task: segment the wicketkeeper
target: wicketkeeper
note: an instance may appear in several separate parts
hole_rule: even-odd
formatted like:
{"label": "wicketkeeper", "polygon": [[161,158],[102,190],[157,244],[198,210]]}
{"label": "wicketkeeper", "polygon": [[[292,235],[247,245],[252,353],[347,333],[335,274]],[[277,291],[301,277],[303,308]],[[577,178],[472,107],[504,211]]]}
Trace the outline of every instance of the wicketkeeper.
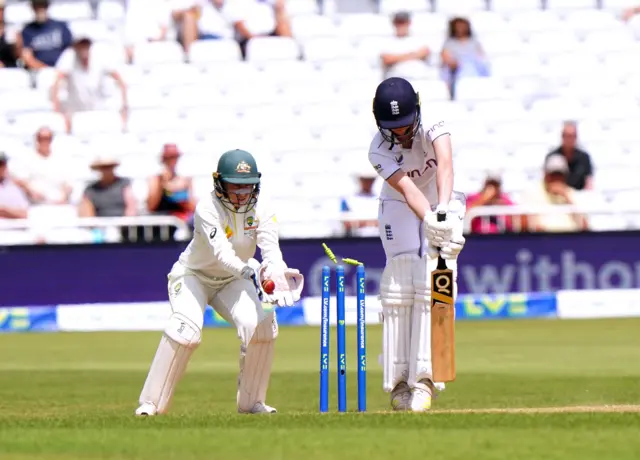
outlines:
{"label": "wicketkeeper", "polygon": [[[220,157],[214,177],[214,189],[211,196],[200,201],[196,207],[193,239],[174,265],[168,276],[168,294],[172,312],[152,363],[139,399],[140,405],[135,415],[153,415],[166,413],[170,407],[176,386],[186,370],[190,357],[201,341],[204,310],[210,304],[223,318],[235,327],[241,343],[237,395],[237,408],[239,413],[272,413],[277,411],[265,403],[270,378],[275,340],[279,334],[275,311],[265,315],[261,301],[289,307],[300,299],[304,279],[298,270],[287,268],[279,246],[278,225],[274,213],[258,202],[261,174],[252,155],[244,150],[233,150],[225,153]],[[261,286],[266,278],[275,281],[275,290],[270,294],[265,293]],[[253,258],[257,247],[261,249],[262,265]]]}

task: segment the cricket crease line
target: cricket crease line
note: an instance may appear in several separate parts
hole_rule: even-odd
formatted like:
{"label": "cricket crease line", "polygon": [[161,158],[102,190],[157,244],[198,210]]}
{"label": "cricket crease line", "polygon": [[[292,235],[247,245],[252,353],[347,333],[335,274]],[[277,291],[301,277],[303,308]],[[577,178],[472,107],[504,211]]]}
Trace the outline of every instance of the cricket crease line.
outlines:
{"label": "cricket crease line", "polygon": [[429,413],[438,414],[532,414],[569,413],[636,413],[640,412],[640,405],[600,405],[586,406],[564,406],[529,408],[525,407],[521,408],[496,408],[474,409],[438,409],[429,411]]}

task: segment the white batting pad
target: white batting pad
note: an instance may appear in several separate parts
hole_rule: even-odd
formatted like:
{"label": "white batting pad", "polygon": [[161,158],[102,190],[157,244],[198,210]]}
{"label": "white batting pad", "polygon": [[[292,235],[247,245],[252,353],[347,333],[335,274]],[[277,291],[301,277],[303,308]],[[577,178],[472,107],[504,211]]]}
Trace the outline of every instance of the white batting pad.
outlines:
{"label": "white batting pad", "polygon": [[161,339],[139,399],[140,404],[151,403],[155,405],[159,414],[166,413],[170,408],[175,388],[182,377],[193,352],[201,342],[201,331],[199,327],[185,316],[179,313],[173,313]]}
{"label": "white batting pad", "polygon": [[399,255],[389,260],[382,275],[380,285],[380,297],[382,308],[383,336],[383,391],[390,392],[400,381],[406,381],[408,377],[409,353],[411,330],[411,313],[414,301],[413,270],[414,261],[419,260],[418,255]]}
{"label": "white batting pad", "polygon": [[257,402],[265,403],[269,383],[273,358],[275,341],[278,335],[278,327],[275,312],[271,311],[257,327],[246,350],[241,345],[240,362],[240,370],[237,397],[238,410],[246,412],[250,411]]}
{"label": "white batting pad", "polygon": [[413,387],[423,378],[427,378],[431,379],[432,370],[431,353],[431,321],[430,317],[431,287],[431,272],[437,268],[437,260],[426,256],[415,261],[414,268],[414,279],[415,295],[413,311],[411,323],[411,337],[410,360],[408,384]]}

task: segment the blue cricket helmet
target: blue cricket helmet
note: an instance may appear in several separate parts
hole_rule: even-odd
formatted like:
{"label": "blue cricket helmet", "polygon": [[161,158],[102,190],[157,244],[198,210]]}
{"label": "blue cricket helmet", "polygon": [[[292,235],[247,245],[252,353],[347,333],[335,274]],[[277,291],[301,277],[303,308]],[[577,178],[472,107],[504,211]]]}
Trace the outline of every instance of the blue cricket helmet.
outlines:
{"label": "blue cricket helmet", "polygon": [[[415,137],[419,129],[421,120],[419,95],[414,89],[410,82],[405,79],[397,77],[393,77],[384,80],[378,85],[373,102],[373,111],[377,126],[383,138],[393,144],[400,144]],[[407,132],[399,137],[390,130],[407,127]]]}

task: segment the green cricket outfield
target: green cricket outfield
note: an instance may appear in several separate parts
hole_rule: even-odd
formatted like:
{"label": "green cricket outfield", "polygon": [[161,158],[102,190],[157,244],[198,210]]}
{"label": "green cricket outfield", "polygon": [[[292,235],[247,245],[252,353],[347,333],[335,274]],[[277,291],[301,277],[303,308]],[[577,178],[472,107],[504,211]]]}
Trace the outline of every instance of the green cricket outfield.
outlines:
{"label": "green cricket outfield", "polygon": [[[147,459],[151,460],[232,459],[361,459],[422,458],[490,460],[507,459],[583,460],[590,459],[638,459],[640,449],[640,319],[571,320],[462,322],[457,325],[458,377],[434,403],[432,412],[424,414],[388,413],[388,397],[381,389],[381,369],[377,361],[381,346],[381,328],[368,327],[368,414],[356,413],[355,328],[348,328],[349,414],[318,414],[319,329],[310,327],[281,327],[268,403],[278,408],[279,414],[254,416],[235,414],[235,399],[238,341],[232,329],[208,329],[179,388],[170,415],[142,419],[133,417],[141,387],[160,336],[160,332],[0,334],[0,460]],[[332,354],[331,397],[332,411],[337,407],[335,358]],[[335,352],[335,331],[333,331],[331,352]]]}

